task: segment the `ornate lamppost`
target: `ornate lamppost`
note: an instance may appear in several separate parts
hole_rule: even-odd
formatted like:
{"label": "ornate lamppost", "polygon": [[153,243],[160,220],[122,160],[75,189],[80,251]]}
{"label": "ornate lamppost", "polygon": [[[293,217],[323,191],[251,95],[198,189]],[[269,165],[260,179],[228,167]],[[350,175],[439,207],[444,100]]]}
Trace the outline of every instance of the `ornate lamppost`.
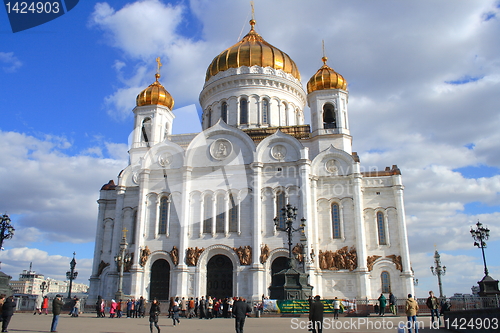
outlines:
{"label": "ornate lamppost", "polygon": [[[301,224],[298,228],[294,228],[293,224],[296,219],[298,209],[290,204],[287,204],[281,211],[281,217],[274,218],[274,222],[277,230],[286,232],[288,240],[288,267],[273,275],[273,283],[270,289],[271,296],[275,299],[284,299],[288,300],[295,299],[307,299],[312,293],[312,287],[308,282],[308,276],[305,272],[305,264],[309,259],[306,251],[307,241],[304,231],[306,219],[304,218],[301,219]],[[298,231],[302,232],[300,240],[302,251],[297,255],[301,255],[304,263],[304,270],[299,272],[296,268],[295,259],[293,258],[292,245],[292,233]]]}
{"label": "ornate lamppost", "polygon": [[124,228],[123,231],[123,235],[122,239],[120,243],[120,250],[118,255],[113,258],[117,264],[119,269],[119,273],[118,288],[115,294],[115,299],[117,300],[124,299],[123,286],[123,278],[124,268],[125,264],[129,263],[131,259],[130,254],[126,253],[127,247],[128,247],[128,243],[126,238],[126,234],[128,230]]}
{"label": "ornate lamppost", "polygon": [[1,216],[1,220],[0,224],[1,228],[0,235],[0,250],[3,250],[3,241],[7,239],[11,239],[13,237],[15,229],[11,224],[11,220],[7,214],[5,214]]}
{"label": "ornate lamppost", "polygon": [[472,229],[472,226],[470,232],[475,242],[474,241],[474,246],[476,246],[482,250],[482,254],[484,266],[484,273],[486,277],[488,275],[488,271],[485,256],[484,248],[486,248],[486,243],[485,241],[489,239],[489,234],[490,230],[487,228],[483,227],[479,220],[476,224],[476,229]]}
{"label": "ornate lamppost", "polygon": [[484,273],[485,275],[482,280],[478,282],[480,290],[479,293],[480,296],[491,296],[500,295],[498,284],[499,280],[494,280],[489,274],[486,262],[485,255],[486,242],[485,241],[489,239],[489,235],[490,231],[487,227],[483,227],[483,225],[478,221],[476,224],[476,228],[474,229],[471,227],[470,231],[471,235],[474,240],[474,246],[476,246],[482,250],[482,254],[484,266]]}
{"label": "ornate lamppost", "polygon": [[282,213],[282,217],[284,221],[284,225],[282,227],[280,224],[280,218],[275,216],[274,221],[277,230],[284,231],[287,233],[288,243],[289,256],[289,260],[293,259],[292,254],[292,233],[295,232],[304,230],[306,219],[304,218],[301,219],[301,224],[299,228],[293,228],[293,223],[296,219],[298,209],[290,204],[288,204],[283,208],[281,209]]}
{"label": "ornate lamppost", "polygon": [[435,266],[431,266],[430,269],[433,275],[437,276],[438,277],[439,295],[440,298],[443,298],[442,285],[441,276],[444,276],[446,273],[446,266],[441,266],[441,264],[440,255],[437,250],[435,250],[434,258]]}
{"label": "ornate lamppost", "polygon": [[66,276],[69,281],[70,281],[68,293],[68,299],[71,299],[72,286],[73,280],[75,280],[77,278],[78,274],[79,273],[75,271],[76,263],[75,257],[76,253],[74,251],[72,260],[70,263],[70,271],[66,272]]}
{"label": "ornate lamppost", "polygon": [[42,298],[43,298],[45,290],[47,290],[49,287],[49,283],[48,283],[45,281],[43,281],[40,285],[40,289],[42,293]]}

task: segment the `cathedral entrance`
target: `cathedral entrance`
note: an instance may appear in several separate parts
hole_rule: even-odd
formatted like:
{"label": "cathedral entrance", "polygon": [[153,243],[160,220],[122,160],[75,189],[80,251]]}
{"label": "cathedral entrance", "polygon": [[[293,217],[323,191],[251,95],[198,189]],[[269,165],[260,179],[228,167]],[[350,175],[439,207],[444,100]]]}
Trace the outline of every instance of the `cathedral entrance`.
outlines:
{"label": "cathedral entrance", "polygon": [[[288,258],[286,257],[277,257],[277,258],[273,260],[271,267],[271,277],[272,277],[271,281],[271,286],[276,287],[282,287],[284,284],[284,280],[276,279],[278,278],[274,275],[277,273],[287,268],[288,268]],[[276,288],[272,288],[271,290],[270,297],[272,299],[277,299],[282,298],[276,294],[275,289]]]}
{"label": "cathedral entrance", "polygon": [[159,300],[169,300],[170,270],[170,266],[168,262],[163,259],[159,259],[154,262],[151,268],[150,281],[150,298],[151,300],[155,298]]}
{"label": "cathedral entrance", "polygon": [[211,296],[219,299],[234,296],[233,293],[233,265],[231,261],[227,256],[223,255],[215,255],[208,261],[207,268],[207,283],[206,292],[207,296]]}

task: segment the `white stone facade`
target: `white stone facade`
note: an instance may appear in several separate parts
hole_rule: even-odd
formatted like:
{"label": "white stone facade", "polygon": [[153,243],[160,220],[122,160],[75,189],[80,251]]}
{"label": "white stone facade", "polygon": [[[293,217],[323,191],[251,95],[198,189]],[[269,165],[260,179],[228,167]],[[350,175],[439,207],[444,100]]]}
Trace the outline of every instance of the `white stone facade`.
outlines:
{"label": "white stone facade", "polygon": [[[285,233],[277,230],[273,220],[285,204],[289,203],[298,208],[296,227],[306,218],[305,235],[307,239],[304,266],[314,293],[326,298],[377,298],[381,292],[392,291],[399,299],[413,292],[413,275],[411,270],[406,229],[401,174],[395,166],[382,171],[363,172],[356,153],[352,153],[347,108],[348,92],[340,89],[321,90],[306,94],[300,82],[294,77],[279,70],[254,66],[227,70],[209,78],[201,94],[203,131],[197,134],[171,135],[175,112],[159,104],[134,108],[135,126],[130,152],[130,165],[120,173],[116,186],[112,183],[105,185],[100,193],[93,273],[90,280],[90,300],[100,295],[107,299],[114,297],[118,283],[118,267],[114,260],[118,253],[123,229],[127,229],[128,252],[134,256],[124,275],[123,290],[127,295],[163,298],[173,296],[198,297],[223,289],[226,296],[242,296],[248,299],[260,299],[262,295],[269,296],[273,261],[289,255]],[[322,120],[325,107],[333,107],[336,119],[335,126],[325,127]],[[304,125],[303,111],[306,101],[311,109],[311,126]],[[242,116],[242,99],[247,104],[246,115]],[[293,244],[299,243],[300,233],[294,233]],[[240,259],[237,249],[246,250]],[[141,125],[149,118],[147,129]]]}

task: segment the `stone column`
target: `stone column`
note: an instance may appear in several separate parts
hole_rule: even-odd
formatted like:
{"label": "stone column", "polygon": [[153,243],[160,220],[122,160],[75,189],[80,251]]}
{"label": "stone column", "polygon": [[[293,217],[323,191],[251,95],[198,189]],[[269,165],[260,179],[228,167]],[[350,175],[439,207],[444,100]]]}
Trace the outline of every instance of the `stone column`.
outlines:
{"label": "stone column", "polygon": [[254,223],[252,235],[253,234],[252,250],[253,256],[252,265],[250,269],[250,273],[252,278],[252,300],[259,300],[263,294],[266,294],[267,287],[265,284],[265,269],[264,265],[260,263],[260,258],[262,243],[262,224],[268,222],[262,220],[262,200],[261,196],[262,182],[262,172],[263,164],[258,162],[250,164],[253,170],[253,186],[252,190],[253,202],[253,219]]}

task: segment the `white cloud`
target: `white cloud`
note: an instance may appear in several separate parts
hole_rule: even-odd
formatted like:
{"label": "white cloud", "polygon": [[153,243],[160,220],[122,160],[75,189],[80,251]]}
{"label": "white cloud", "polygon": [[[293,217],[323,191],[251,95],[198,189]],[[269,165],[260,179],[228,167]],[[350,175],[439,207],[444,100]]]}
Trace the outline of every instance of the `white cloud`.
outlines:
{"label": "white cloud", "polygon": [[0,63],[3,63],[5,66],[2,67],[3,70],[8,73],[13,73],[24,64],[15,56],[13,52],[0,52]]}

